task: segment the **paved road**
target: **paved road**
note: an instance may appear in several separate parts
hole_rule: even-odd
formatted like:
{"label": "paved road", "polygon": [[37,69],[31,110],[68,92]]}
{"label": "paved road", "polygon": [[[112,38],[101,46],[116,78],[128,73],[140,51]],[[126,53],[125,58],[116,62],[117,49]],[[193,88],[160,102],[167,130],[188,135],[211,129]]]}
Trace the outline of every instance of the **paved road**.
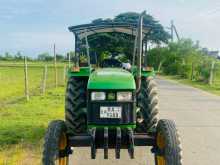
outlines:
{"label": "paved road", "polygon": [[[183,165],[201,165],[220,164],[220,97],[212,95],[197,89],[190,87],[182,85],[166,80],[158,79],[159,90],[160,108],[160,118],[167,118],[171,119],[175,121],[178,127],[181,136],[183,149]],[[133,164],[142,165],[154,165],[153,158],[149,151],[149,148],[142,147],[135,150],[136,158],[135,160],[130,160],[126,150],[122,154],[122,160],[115,160],[113,150],[109,160],[103,160],[103,151],[98,151],[97,160],[90,160],[90,152],[89,148],[85,149],[76,149],[75,154],[71,159],[72,164],[83,165],[108,165],[112,164],[125,165],[135,165]]]}

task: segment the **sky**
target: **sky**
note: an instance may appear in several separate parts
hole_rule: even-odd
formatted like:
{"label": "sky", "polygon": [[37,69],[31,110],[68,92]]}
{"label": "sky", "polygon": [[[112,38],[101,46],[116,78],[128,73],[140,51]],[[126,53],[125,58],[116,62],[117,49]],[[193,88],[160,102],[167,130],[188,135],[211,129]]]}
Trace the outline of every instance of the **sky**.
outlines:
{"label": "sky", "polygon": [[68,31],[68,27],[72,25],[76,25],[90,22],[94,19],[99,18],[112,18],[120,13],[129,11],[138,12],[145,10],[163,25],[166,27],[170,26],[170,21],[173,20],[181,37],[186,38],[190,38],[195,41],[199,39],[201,46],[206,47],[212,50],[220,50],[220,0],[61,0],[0,0],[0,54],[4,54],[6,52],[15,53],[19,51],[23,54],[34,57],[43,52],[47,52],[52,53],[52,44],[56,42],[57,52],[62,54],[66,52],[74,49],[74,36]]}

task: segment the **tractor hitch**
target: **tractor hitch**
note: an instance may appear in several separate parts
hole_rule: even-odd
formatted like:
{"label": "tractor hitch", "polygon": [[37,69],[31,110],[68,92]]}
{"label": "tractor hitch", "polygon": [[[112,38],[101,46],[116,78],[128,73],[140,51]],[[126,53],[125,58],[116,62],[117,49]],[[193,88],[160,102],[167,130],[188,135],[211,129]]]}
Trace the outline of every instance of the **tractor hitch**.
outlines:
{"label": "tractor hitch", "polygon": [[131,159],[134,159],[134,150],[135,146],[155,146],[155,138],[153,135],[145,134],[134,133],[133,129],[120,129],[122,128],[118,127],[115,129],[110,129],[106,127],[102,129],[93,128],[89,130],[88,134],[73,136],[69,137],[69,145],[72,147],[90,147],[91,149],[91,159],[95,159],[96,157],[97,149],[103,149],[104,151],[104,159],[108,159],[108,149],[115,149],[115,157],[116,159],[120,159],[120,153],[121,149],[127,149],[129,155]]}

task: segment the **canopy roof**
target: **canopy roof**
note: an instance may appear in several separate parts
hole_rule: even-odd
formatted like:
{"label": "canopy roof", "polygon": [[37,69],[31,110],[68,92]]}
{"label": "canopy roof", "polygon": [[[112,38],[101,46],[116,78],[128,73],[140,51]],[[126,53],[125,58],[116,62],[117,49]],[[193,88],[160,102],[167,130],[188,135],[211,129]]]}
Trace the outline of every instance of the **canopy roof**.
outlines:
{"label": "canopy roof", "polygon": [[[125,33],[130,35],[134,35],[134,37],[137,33],[137,28],[138,24],[127,23],[123,22],[124,23],[116,22],[102,22],[104,23],[93,24],[95,23],[87,24],[86,24],[75,26],[68,27],[70,28],[68,29],[81,39],[85,37],[86,35],[89,36],[97,33],[114,32]],[[143,25],[143,35],[145,36],[152,28],[151,26]]]}

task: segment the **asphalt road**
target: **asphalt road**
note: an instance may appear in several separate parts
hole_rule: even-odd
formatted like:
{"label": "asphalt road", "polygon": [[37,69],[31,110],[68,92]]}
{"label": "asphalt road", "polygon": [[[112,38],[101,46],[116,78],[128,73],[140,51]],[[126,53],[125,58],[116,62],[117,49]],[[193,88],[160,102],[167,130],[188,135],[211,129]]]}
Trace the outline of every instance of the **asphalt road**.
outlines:
{"label": "asphalt road", "polygon": [[[166,80],[158,79],[160,106],[160,118],[165,118],[174,120],[176,122],[179,132],[181,136],[183,151],[183,165],[201,165],[220,164],[220,97],[207,93],[197,89]],[[154,165],[153,156],[150,152],[150,148],[145,147],[141,147],[135,148],[135,159],[133,160],[129,159],[128,155],[126,150],[121,152],[121,160],[114,160],[114,151],[110,151],[109,160],[103,160],[103,150],[98,151],[96,160],[90,160],[90,148],[79,148],[75,149],[74,154],[70,159],[71,164],[84,165],[108,165],[112,164],[125,165]]]}

